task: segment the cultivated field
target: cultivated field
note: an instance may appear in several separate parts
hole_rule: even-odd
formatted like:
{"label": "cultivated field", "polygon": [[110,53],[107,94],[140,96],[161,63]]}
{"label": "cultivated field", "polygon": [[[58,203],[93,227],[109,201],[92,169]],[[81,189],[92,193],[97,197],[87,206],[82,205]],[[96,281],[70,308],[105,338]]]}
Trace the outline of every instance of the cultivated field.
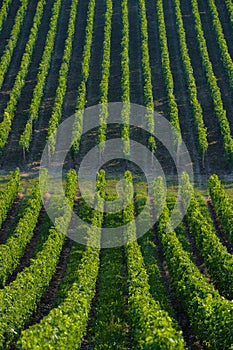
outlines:
{"label": "cultivated field", "polygon": [[[233,175],[233,1],[228,0],[0,0],[0,254],[0,349],[7,349],[191,349],[233,349]],[[167,192],[162,177],[154,178],[150,195],[143,170],[138,165],[126,160],[112,159],[96,175],[97,194],[90,195],[95,211],[90,208],[82,196],[76,171],[86,153],[100,142],[103,155],[108,139],[120,138],[124,156],[130,158],[130,139],[144,144],[158,159],[165,173]],[[57,127],[75,113],[75,128],[72,133],[73,144],[65,159],[63,185],[68,206],[48,186],[48,172],[44,170],[39,178],[41,157],[47,142],[50,157],[57,153]],[[181,137],[185,143],[191,158],[194,176],[194,186],[185,172],[179,182],[175,164],[160,141],[151,136],[156,128],[154,112],[169,121],[176,130],[175,148],[179,150]],[[100,113],[99,126],[82,135],[85,119],[84,108],[99,105]],[[129,103],[145,106],[148,112],[146,116],[147,131],[134,127]],[[124,245],[103,249],[105,239],[104,228],[121,227]],[[77,228],[83,244],[66,236],[73,221],[69,207],[86,222]],[[117,181],[124,178],[122,208],[114,214],[107,211],[106,199],[113,202],[118,198]],[[121,123],[108,125],[109,112],[107,103],[122,102]],[[174,230],[168,218],[175,209],[177,218],[184,216]],[[150,230],[143,236],[139,230],[148,220],[152,222]],[[46,210],[47,204],[61,229],[55,226]],[[137,225],[134,217],[141,217]]]}

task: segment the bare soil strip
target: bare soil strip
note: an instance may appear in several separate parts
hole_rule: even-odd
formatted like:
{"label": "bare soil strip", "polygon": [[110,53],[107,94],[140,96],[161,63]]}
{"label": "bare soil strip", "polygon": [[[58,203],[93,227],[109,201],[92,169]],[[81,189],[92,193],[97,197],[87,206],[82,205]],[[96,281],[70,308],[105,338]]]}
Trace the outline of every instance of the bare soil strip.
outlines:
{"label": "bare soil strip", "polygon": [[80,0],[78,3],[77,16],[74,36],[73,43],[73,48],[72,53],[67,80],[67,90],[66,95],[64,100],[64,104],[61,122],[65,120],[68,117],[74,114],[76,106],[78,88],[81,81],[81,70],[83,50],[85,43],[85,34],[88,6],[89,1],[84,1]]}
{"label": "bare soil strip", "polygon": [[155,109],[158,113],[163,113],[166,118],[169,119],[169,115],[167,95],[165,85],[162,68],[161,55],[159,39],[158,25],[157,18],[156,7],[156,3],[152,1],[153,2],[146,2],[146,11],[148,23],[148,38],[150,62],[152,77],[153,93]]}
{"label": "bare soil strip", "polygon": [[102,74],[102,69],[101,69],[103,54],[104,30],[105,18],[106,6],[105,1],[101,0],[96,0],[94,23],[93,34],[93,39],[91,51],[90,72],[87,84],[87,107],[95,105],[99,103],[100,97],[100,85]]}
{"label": "bare soil strip", "polygon": [[110,70],[109,91],[109,102],[117,102],[121,101],[121,41],[122,25],[121,0],[114,0],[113,3],[112,27],[111,50],[110,60],[111,64]]}
{"label": "bare soil strip", "polygon": [[141,60],[141,44],[140,33],[139,16],[138,1],[134,0],[130,0],[128,3],[129,21],[129,59],[130,81],[130,97],[131,103],[135,103],[140,105],[144,105],[143,92],[143,82]]}

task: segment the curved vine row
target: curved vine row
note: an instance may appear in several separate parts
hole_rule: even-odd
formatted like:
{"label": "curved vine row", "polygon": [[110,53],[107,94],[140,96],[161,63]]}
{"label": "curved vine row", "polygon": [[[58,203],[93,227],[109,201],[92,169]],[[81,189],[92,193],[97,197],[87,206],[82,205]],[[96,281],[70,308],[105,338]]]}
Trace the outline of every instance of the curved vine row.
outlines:
{"label": "curved vine row", "polygon": [[[227,348],[230,348],[233,341],[233,336],[231,331],[233,324],[232,314],[233,310],[233,302],[226,299],[219,295],[219,293],[208,281],[204,276],[190,258],[190,253],[184,250],[175,232],[168,227],[170,218],[168,208],[165,206],[157,224],[157,230],[159,238],[162,244],[171,277],[180,302],[186,310],[190,323],[197,337],[206,348],[215,350]],[[154,183],[155,188],[154,197],[155,211],[157,211],[156,203],[161,203],[161,195],[164,196],[164,187],[162,178],[157,178]]]}
{"label": "curved vine row", "polygon": [[95,199],[95,211],[92,220],[92,226],[87,233],[87,246],[83,252],[80,264],[76,273],[77,278],[68,292],[66,298],[58,307],[51,310],[49,314],[42,319],[41,322],[33,326],[22,332],[22,335],[18,343],[21,349],[34,349],[37,347],[45,349],[54,348],[64,348],[72,350],[79,347],[85,333],[91,302],[95,294],[96,283],[99,267],[99,248],[92,248],[93,241],[100,246],[100,239],[102,222],[103,218],[104,200],[102,196],[105,192],[105,174],[102,169],[97,176],[97,186],[101,193],[97,192]]}
{"label": "curved vine row", "polygon": [[7,279],[17,266],[18,265],[23,254],[26,246],[30,241],[33,235],[34,230],[36,226],[42,206],[42,199],[41,188],[44,194],[46,190],[47,174],[46,172],[42,173],[40,181],[38,180],[27,206],[22,215],[18,223],[11,236],[7,239],[6,243],[0,245],[0,264],[1,268],[0,273],[0,286],[4,286]]}
{"label": "curved vine row", "polygon": [[200,252],[204,259],[206,266],[210,273],[214,282],[221,294],[223,294],[226,298],[233,299],[233,258],[232,254],[228,253],[226,247],[223,246],[214,229],[212,222],[208,218],[207,213],[205,213],[203,208],[201,208],[195,196],[194,190],[187,175],[182,175],[181,191],[181,195],[185,198],[186,193],[192,193],[190,204],[186,213],[191,234],[194,236],[196,244]]}
{"label": "curved vine row", "polygon": [[[177,330],[174,326],[173,321],[167,312],[161,306],[159,302],[152,298],[150,292],[150,288],[142,254],[140,247],[136,239],[137,235],[134,221],[134,206],[132,201],[123,211],[123,224],[128,224],[128,227],[124,228],[123,233],[127,238],[129,243],[125,244],[125,249],[127,269],[128,291],[128,295],[129,315],[132,327],[132,335],[135,349],[154,349],[158,348],[163,349],[185,349],[185,343],[182,336],[182,332]],[[128,183],[125,186],[124,192],[126,198],[130,198],[130,194],[132,190],[132,175],[128,170],[124,176]]]}
{"label": "curved vine row", "polygon": [[224,230],[225,234],[233,246],[233,215],[232,202],[228,195],[226,193],[222,184],[217,175],[211,175],[208,181],[208,187],[209,193],[215,209],[218,217]]}
{"label": "curved vine row", "polygon": [[[42,248],[31,262],[30,266],[21,271],[13,282],[0,291],[0,348],[4,349],[8,349],[19,335],[25,325],[29,320],[36,308],[52,277],[56,269],[56,268],[65,238],[64,233],[59,231],[55,226],[49,229],[49,235]],[[67,204],[64,203],[64,215],[56,219],[57,227],[62,227],[63,231],[67,231],[71,216],[70,207],[72,208],[77,186],[77,176],[75,171],[71,170],[67,175],[66,194],[66,200],[70,206],[68,210]]]}

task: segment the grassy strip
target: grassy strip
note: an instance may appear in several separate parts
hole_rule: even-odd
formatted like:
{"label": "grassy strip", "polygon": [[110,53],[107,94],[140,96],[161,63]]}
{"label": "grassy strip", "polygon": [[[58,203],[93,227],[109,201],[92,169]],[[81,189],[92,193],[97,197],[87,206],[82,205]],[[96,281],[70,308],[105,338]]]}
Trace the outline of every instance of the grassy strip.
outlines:
{"label": "grassy strip", "polygon": [[103,350],[113,349],[120,350],[126,349],[126,332],[127,328],[125,303],[124,296],[124,285],[122,273],[122,252],[121,248],[112,248],[110,249],[106,249],[102,251],[101,265],[99,285],[99,293],[96,306],[96,311],[94,317],[93,325],[91,329],[91,336],[90,341],[91,345],[94,349]]}
{"label": "grassy strip", "polygon": [[[98,296],[95,309],[93,324],[90,330],[90,347],[96,349],[112,349],[121,350],[126,349],[127,345],[126,346],[127,319],[126,308],[124,295],[123,264],[123,256],[122,248],[118,247],[114,248],[102,249],[101,260],[101,264],[99,281]],[[112,220],[112,216],[108,212],[105,217],[105,225],[111,228]]]}

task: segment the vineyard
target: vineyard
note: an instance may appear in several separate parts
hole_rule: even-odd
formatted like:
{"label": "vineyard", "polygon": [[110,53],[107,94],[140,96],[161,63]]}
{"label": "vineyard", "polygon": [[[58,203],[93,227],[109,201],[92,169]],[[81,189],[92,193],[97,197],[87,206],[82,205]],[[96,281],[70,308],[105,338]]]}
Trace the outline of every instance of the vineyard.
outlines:
{"label": "vineyard", "polygon": [[[80,349],[153,350],[157,349],[222,350],[233,349],[233,104],[233,0],[4,0],[0,0],[0,282],[0,349]],[[49,170],[54,161],[57,170],[63,145],[58,145],[62,133],[58,127],[72,116],[73,124],[61,141],[73,140],[62,165],[62,197],[57,192],[59,175]],[[92,178],[91,170],[84,180],[79,172],[87,153],[96,147],[99,151],[97,161],[102,162]],[[118,138],[123,157],[109,158],[104,156],[109,150],[108,141]],[[167,136],[155,137],[164,118],[172,127],[171,140],[165,140]],[[137,165],[134,149],[136,141],[148,150]],[[108,106],[115,102],[121,106],[118,123],[112,123],[112,109]],[[142,165],[157,169],[159,162],[164,174],[154,173],[148,179]],[[144,106],[143,122],[136,122],[135,105]],[[98,127],[84,109],[99,110]],[[118,232],[120,244],[115,244],[109,233],[113,227]],[[183,142],[191,159],[184,164],[180,159],[185,159]],[[46,149],[49,167],[42,161]],[[81,219],[77,226],[73,213]],[[175,154],[165,148],[169,144]],[[143,227],[149,227],[144,234]]]}

